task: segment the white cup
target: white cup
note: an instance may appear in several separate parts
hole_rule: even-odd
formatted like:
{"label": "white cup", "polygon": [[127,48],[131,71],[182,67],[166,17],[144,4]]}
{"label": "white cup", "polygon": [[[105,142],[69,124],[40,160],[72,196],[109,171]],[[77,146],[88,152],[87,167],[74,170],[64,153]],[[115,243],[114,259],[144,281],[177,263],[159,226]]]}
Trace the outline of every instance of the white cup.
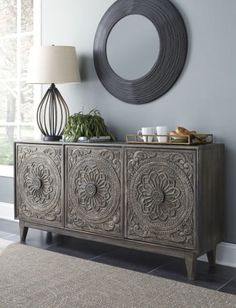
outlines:
{"label": "white cup", "polygon": [[[167,133],[168,135],[168,128],[165,126],[158,126],[157,125],[156,130],[157,135],[161,135],[159,136],[161,137],[157,137],[158,142],[162,143],[166,143],[168,140]],[[167,135],[165,136],[161,136],[162,135]]]}
{"label": "white cup", "polygon": [[144,136],[147,135],[154,135],[155,133],[155,128],[153,127],[142,127],[144,128],[140,128],[142,129],[138,131],[138,135],[140,135],[144,142],[152,142],[154,137],[152,136]]}

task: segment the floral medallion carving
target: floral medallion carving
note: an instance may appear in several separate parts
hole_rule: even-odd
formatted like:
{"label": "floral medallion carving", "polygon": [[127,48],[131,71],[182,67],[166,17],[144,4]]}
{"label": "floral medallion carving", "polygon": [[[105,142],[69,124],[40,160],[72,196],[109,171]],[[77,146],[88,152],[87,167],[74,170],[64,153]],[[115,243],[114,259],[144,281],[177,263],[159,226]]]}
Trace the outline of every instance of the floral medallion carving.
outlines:
{"label": "floral medallion carving", "polygon": [[[103,215],[104,208],[107,211],[109,207],[112,203],[112,188],[111,179],[108,174],[105,174],[103,170],[97,168],[96,162],[90,160],[90,164],[86,164],[83,170],[78,170],[75,176],[73,188],[74,188],[74,193],[77,197],[77,199],[89,219],[93,219],[97,220],[99,215],[104,216]],[[95,213],[99,214],[94,216],[94,212]]]}
{"label": "floral medallion carving", "polygon": [[193,248],[194,242],[194,227],[193,223],[194,205],[194,185],[193,172],[195,161],[194,153],[189,152],[185,154],[171,151],[172,152],[164,151],[161,152],[149,150],[143,151],[127,150],[126,156],[128,166],[127,177],[127,214],[128,220],[126,233],[129,238],[155,242],[177,246],[182,246],[189,248]]}
{"label": "floral medallion carving", "polygon": [[145,170],[140,171],[141,175],[136,179],[138,195],[137,199],[140,204],[141,211],[148,219],[152,223],[158,222],[162,224],[159,228],[166,228],[165,222],[170,221],[172,217],[176,218],[177,212],[181,205],[181,200],[182,194],[180,189],[181,183],[176,184],[175,180],[169,177],[170,172],[166,170],[165,166],[161,166],[161,168],[157,168],[153,163],[153,166],[145,166]]}
{"label": "floral medallion carving", "polygon": [[24,169],[22,176],[23,188],[24,188],[23,192],[28,201],[32,206],[38,210],[42,210],[47,208],[48,204],[55,196],[55,190],[53,187],[53,178],[54,174],[52,175],[49,169],[45,165],[40,157],[31,157]]}
{"label": "floral medallion carving", "polygon": [[107,150],[97,148],[83,149],[75,147],[68,147],[67,151],[68,163],[68,171],[67,178],[69,183],[67,195],[67,202],[68,206],[67,213],[67,224],[69,228],[79,229],[94,232],[108,233],[117,236],[121,236],[122,229],[121,212],[121,156],[120,149],[115,149]]}
{"label": "floral medallion carving", "polygon": [[61,151],[60,147],[50,147],[50,149],[46,146],[30,147],[18,146],[17,153],[18,169],[16,177],[17,185],[17,200],[19,211],[19,217],[26,220],[30,218],[37,221],[43,220],[52,223],[61,225],[62,221],[61,187]]}

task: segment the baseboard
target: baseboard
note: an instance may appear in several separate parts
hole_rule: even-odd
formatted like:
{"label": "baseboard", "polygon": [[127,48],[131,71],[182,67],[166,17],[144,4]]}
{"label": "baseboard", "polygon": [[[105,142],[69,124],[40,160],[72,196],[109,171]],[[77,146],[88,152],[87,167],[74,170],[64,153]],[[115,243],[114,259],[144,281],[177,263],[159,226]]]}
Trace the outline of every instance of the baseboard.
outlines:
{"label": "baseboard", "polygon": [[[216,263],[219,264],[228,266],[232,267],[236,267],[236,244],[233,244],[225,242],[221,242],[221,243],[217,245],[216,258]],[[206,255],[199,257],[199,260],[203,261],[207,261],[207,259]]]}
{"label": "baseboard", "polygon": [[14,204],[10,203],[0,202],[0,218],[10,220],[14,220]]}

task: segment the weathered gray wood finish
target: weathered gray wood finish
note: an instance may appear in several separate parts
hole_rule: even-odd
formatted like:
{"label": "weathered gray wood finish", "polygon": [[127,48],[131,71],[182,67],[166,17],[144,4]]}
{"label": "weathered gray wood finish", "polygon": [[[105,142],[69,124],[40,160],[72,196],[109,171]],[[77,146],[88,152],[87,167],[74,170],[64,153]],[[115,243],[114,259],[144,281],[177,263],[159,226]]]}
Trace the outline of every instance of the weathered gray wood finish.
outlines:
{"label": "weathered gray wood finish", "polygon": [[223,240],[224,186],[224,145],[218,144],[196,146],[130,145],[122,143],[98,144],[54,143],[31,143],[17,142],[15,146],[15,215],[20,221],[20,230],[21,240],[24,241],[29,227],[120,246],[185,258],[188,279],[195,279],[197,257],[206,253],[211,266],[215,265],[215,252],[216,244]]}
{"label": "weathered gray wood finish", "polygon": [[19,214],[19,220],[34,221],[38,223],[54,225],[63,227],[64,222],[63,191],[62,187],[63,169],[63,161],[62,157],[63,149],[59,146],[53,146],[47,147],[43,145],[34,144],[36,145],[18,145],[16,148],[16,167],[17,171],[16,176],[16,183],[17,181],[16,192],[17,211]]}
{"label": "weathered gray wood finish", "polygon": [[127,223],[126,234],[127,238],[144,241],[192,249],[196,247],[196,228],[195,224],[196,220],[195,188],[196,160],[196,151],[181,151],[172,150],[138,149],[127,149],[126,152],[126,202]]}
{"label": "weathered gray wood finish", "polygon": [[107,235],[123,237],[123,216],[122,183],[122,170],[121,149],[117,148],[105,148],[68,146],[66,149],[66,162],[65,166],[66,170],[66,196],[66,226],[70,229],[76,229],[90,232],[107,234]]}

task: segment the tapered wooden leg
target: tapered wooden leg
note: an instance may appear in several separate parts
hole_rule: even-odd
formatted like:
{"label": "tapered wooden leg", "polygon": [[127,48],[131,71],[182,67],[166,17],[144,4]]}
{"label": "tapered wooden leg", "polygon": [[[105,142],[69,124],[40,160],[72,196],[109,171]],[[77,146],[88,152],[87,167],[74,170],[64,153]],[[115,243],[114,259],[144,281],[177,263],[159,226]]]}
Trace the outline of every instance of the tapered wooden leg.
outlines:
{"label": "tapered wooden leg", "polygon": [[207,251],[207,256],[210,268],[211,267],[215,267],[216,265],[216,249],[214,249],[212,250],[208,252]]}
{"label": "tapered wooden leg", "polygon": [[52,243],[52,232],[47,232],[46,241],[47,245],[48,244]]}
{"label": "tapered wooden leg", "polygon": [[20,221],[19,225],[20,227],[20,240],[21,242],[25,242],[28,231],[28,227],[25,226],[23,222]]}
{"label": "tapered wooden leg", "polygon": [[185,261],[187,272],[188,280],[195,280],[196,276],[196,267],[197,259],[195,255],[186,255],[185,257]]}

